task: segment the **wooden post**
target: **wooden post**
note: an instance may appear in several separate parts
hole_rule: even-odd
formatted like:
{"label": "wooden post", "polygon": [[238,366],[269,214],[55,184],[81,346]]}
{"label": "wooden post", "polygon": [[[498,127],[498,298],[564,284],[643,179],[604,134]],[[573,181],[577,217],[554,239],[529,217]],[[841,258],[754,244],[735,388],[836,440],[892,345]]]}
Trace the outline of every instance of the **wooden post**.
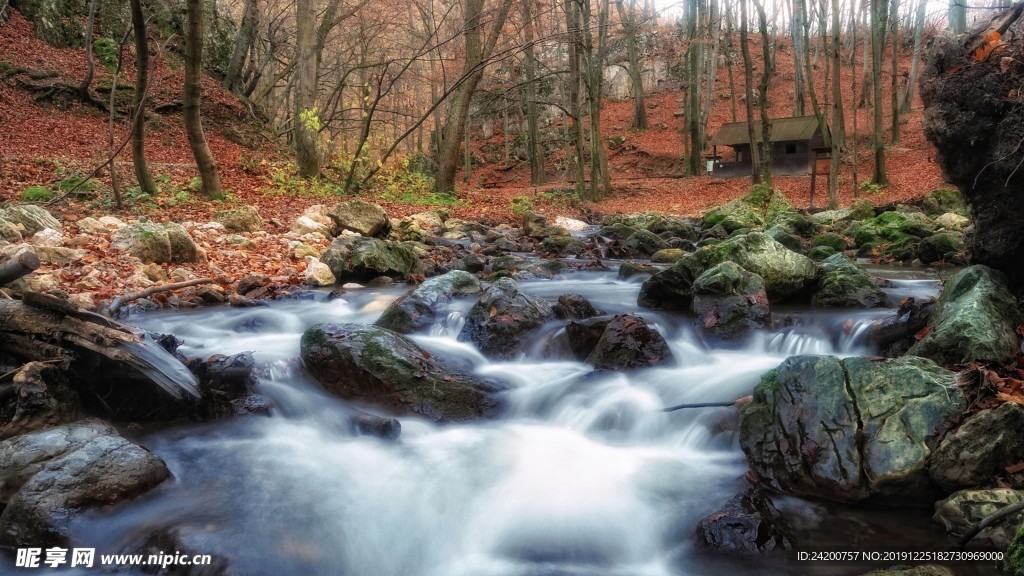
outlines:
{"label": "wooden post", "polygon": [[37,256],[31,251],[25,251],[7,261],[0,264],[0,286],[5,285],[32,272],[40,266],[40,262]]}

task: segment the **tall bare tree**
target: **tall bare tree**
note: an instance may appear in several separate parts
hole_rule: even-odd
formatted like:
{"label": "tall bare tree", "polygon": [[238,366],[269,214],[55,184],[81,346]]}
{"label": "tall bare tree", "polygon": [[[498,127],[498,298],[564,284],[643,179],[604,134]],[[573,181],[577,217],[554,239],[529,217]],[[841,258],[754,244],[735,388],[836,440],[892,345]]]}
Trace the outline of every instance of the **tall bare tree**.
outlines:
{"label": "tall bare tree", "polygon": [[206,140],[202,125],[200,112],[204,21],[202,0],[186,0],[186,26],[183,107],[184,122],[188,140],[200,174],[203,193],[211,199],[219,199],[223,196],[217,167]]}
{"label": "tall bare tree", "polygon": [[320,117],[317,106],[316,17],[312,0],[296,0],[295,81],[292,122],[298,174],[306,179],[318,176],[320,172],[320,153],[317,145],[320,126]]}
{"label": "tall bare tree", "polygon": [[873,144],[875,157],[873,183],[882,186],[889,184],[885,164],[885,142],[883,130],[882,75],[882,62],[887,28],[888,8],[888,0],[870,0],[871,14],[871,46],[873,109]]}
{"label": "tall bare tree", "polygon": [[616,0],[616,8],[624,31],[634,107],[632,127],[639,130],[647,129],[648,124],[642,75],[642,65],[640,59],[637,31],[639,27],[640,19],[636,0],[629,0],[629,6],[624,6],[623,0]]}
{"label": "tall bare tree", "polygon": [[753,65],[748,42],[749,38],[748,27],[748,15],[747,0],[740,0],[740,39],[741,49],[744,65],[746,120],[750,145],[751,165],[751,178],[753,185],[762,182],[761,171],[761,166],[757,134],[755,130],[755,121],[753,103]]}
{"label": "tall bare tree", "polygon": [[546,181],[544,148],[539,136],[536,77],[536,63],[534,51],[535,32],[533,10],[533,5],[536,0],[522,0],[522,12],[525,36],[524,59],[525,89],[528,149],[531,169],[531,184],[538,185]]}
{"label": "tall bare tree", "polygon": [[136,56],[136,70],[134,98],[134,123],[132,137],[132,146],[133,164],[137,181],[141,191],[151,195],[157,192],[156,186],[149,170],[145,153],[145,120],[144,99],[148,91],[149,50],[146,24],[140,0],[130,0],[130,9],[134,36]]}

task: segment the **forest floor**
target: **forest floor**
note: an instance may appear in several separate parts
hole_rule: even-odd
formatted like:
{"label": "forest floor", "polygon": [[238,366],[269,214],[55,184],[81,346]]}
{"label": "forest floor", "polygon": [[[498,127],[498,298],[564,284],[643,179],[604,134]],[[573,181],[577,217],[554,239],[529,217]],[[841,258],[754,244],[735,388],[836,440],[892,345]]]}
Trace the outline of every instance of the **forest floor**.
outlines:
{"label": "forest floor", "polygon": [[[210,262],[211,271],[241,270],[294,278],[304,265],[275,255],[283,250],[274,234],[286,233],[292,221],[310,205],[334,203],[343,197],[282,191],[289,151],[254,118],[248,108],[210,77],[204,79],[203,114],[208,140],[229,196],[223,201],[209,202],[189,187],[197,175],[180,117],[181,66],[157,53],[152,62],[150,108],[168,111],[147,116],[147,158],[162,192],[151,199],[130,192],[134,177],[128,148],[115,163],[127,199],[121,212],[113,207],[109,170],[101,173],[91,196],[68,196],[45,206],[67,224],[86,216],[115,215],[125,220],[142,216],[158,221],[209,221],[216,211],[240,204],[256,205],[272,235],[261,239],[249,258]],[[550,182],[541,188],[529,185],[529,164],[491,163],[475,170],[467,183],[460,178],[459,204],[445,207],[455,217],[494,223],[518,220],[510,208],[513,198],[531,197],[533,208],[549,216],[564,215],[573,217],[652,210],[690,217],[743,194],[751,185],[748,178],[681,177],[683,119],[676,115],[683,92],[669,88],[648,96],[649,129],[643,132],[629,130],[632,102],[607,101],[601,114],[605,137],[624,136],[623,145],[609,152],[613,191],[598,203],[583,203],[543,192],[571,188],[563,173],[549,172]],[[37,101],[26,86],[26,75],[9,73],[15,69],[59,71],[58,81],[77,86],[87,71],[83,49],[57,49],[36,38],[31,23],[15,11],[0,31],[0,203],[18,201],[30,186],[50,186],[76,174],[88,174],[130,135],[126,116],[114,121],[111,147],[109,116],[96,107],[71,100]],[[888,147],[887,162],[890,185],[867,197],[877,204],[914,199],[944,183],[921,128],[922,106],[916,98],[911,114],[904,116],[899,144]],[[857,182],[871,179],[873,156],[870,147],[870,108],[857,109],[857,131],[853,131],[853,72],[842,68],[848,140],[857,148],[844,159],[840,176],[841,204],[854,202]],[[779,48],[776,78],[769,98],[772,117],[792,115],[792,47]],[[728,72],[720,69],[715,86],[715,103],[709,114],[708,134],[732,119]],[[776,178],[773,182],[797,207],[810,206],[809,177]],[[389,202],[366,192],[367,198],[384,206],[393,218],[438,206],[404,202]],[[104,246],[88,246],[96,260],[111,264],[110,282],[128,272],[127,262],[118,263]],[[505,135],[499,131],[484,143],[478,126],[472,128],[476,150],[489,144],[492,150],[505,146]],[[128,50],[118,83],[131,86],[135,70]],[[814,205],[827,204],[827,179],[819,177]],[[98,65],[93,86],[109,85],[112,74]],[[64,271],[68,283],[83,275],[80,271]],[[909,53],[901,58],[901,71],[910,69]],[[822,94],[822,70],[818,70],[817,91]],[[65,230],[74,244],[75,227]],[[557,153],[548,158],[549,166],[558,162]],[[882,98],[889,103],[888,88]]]}

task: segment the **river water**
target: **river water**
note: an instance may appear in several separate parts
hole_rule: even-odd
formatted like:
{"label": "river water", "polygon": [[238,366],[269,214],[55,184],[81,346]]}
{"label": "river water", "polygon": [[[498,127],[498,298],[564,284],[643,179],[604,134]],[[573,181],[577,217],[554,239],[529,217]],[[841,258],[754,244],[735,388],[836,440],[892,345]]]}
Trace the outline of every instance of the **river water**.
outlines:
{"label": "river water", "polygon": [[[676,359],[672,366],[627,373],[592,374],[588,365],[545,357],[547,341],[563,323],[543,327],[530,350],[513,362],[491,362],[454,336],[474,298],[454,301],[444,322],[413,338],[428,350],[458,366],[510,383],[508,414],[492,422],[439,426],[405,417],[398,442],[353,436],[347,423],[356,408],[323,392],[298,366],[299,338],[308,325],[325,321],[372,322],[401,289],[355,289],[334,300],[275,302],[260,308],[221,308],[137,316],[128,320],[152,332],[171,333],[186,342],[181,349],[189,357],[252,351],[261,367],[261,392],[275,402],[275,414],[163,429],[134,437],[167,462],[175,479],[122,507],[82,515],[72,524],[74,540],[107,553],[132,550],[153,532],[172,531],[186,549],[226,561],[232,574],[280,574],[370,576],[653,576],[683,574],[858,574],[868,571],[866,565],[832,568],[796,563],[792,552],[755,560],[721,558],[698,551],[692,538],[697,522],[744,488],[745,461],[737,443],[734,408],[660,411],[678,403],[728,401],[750,394],[761,373],[793,353],[872,354],[859,327],[892,311],[815,311],[800,308],[774,310],[775,321],[788,327],[761,335],[744,350],[707,349],[696,336],[689,316],[639,310],[666,338]],[[776,502],[794,519],[807,549],[889,545],[940,544],[944,536],[928,524],[928,511],[868,512],[786,498]],[[565,292],[580,292],[606,313],[635,311],[639,282],[618,281],[610,272],[576,272],[555,279],[521,282],[524,291],[552,299]],[[935,295],[938,279],[927,274],[875,270],[895,280],[892,297]]]}

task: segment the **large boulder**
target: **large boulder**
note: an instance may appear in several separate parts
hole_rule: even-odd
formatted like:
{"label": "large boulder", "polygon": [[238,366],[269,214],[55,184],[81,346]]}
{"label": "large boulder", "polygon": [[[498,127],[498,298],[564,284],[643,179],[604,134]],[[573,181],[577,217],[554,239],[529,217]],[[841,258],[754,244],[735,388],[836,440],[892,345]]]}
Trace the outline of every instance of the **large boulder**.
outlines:
{"label": "large boulder", "polygon": [[[628,370],[652,366],[672,359],[672,353],[663,337],[640,316],[633,314],[622,314],[610,318],[607,323],[597,322],[588,325],[604,325],[603,329],[584,360],[599,369],[608,370]],[[573,351],[577,350],[580,346],[572,345]]]}
{"label": "large boulder", "polygon": [[61,223],[46,210],[41,207],[33,205],[15,205],[4,209],[0,209],[0,219],[12,224],[18,225],[19,224],[24,227],[23,236],[28,237],[38,232],[47,228],[60,231],[62,227]]}
{"label": "large boulder", "polygon": [[812,260],[787,248],[762,232],[752,232],[733,237],[713,246],[709,246],[685,256],[668,269],[656,274],[645,282],[638,297],[638,304],[649,307],[685,309],[689,307],[693,294],[693,283],[700,274],[715,265],[727,261],[731,261],[762,278],[769,298],[795,298],[801,295],[816,277],[816,268]]}
{"label": "large boulder", "polygon": [[384,209],[379,205],[359,200],[353,200],[339,203],[329,209],[327,213],[333,223],[333,233],[337,235],[347,230],[368,237],[381,236],[387,234],[390,226],[390,221]]}
{"label": "large boulder", "polygon": [[815,225],[807,218],[798,212],[781,191],[764,184],[754,185],[747,194],[712,210],[705,214],[702,221],[704,228],[709,229],[715,226],[721,226],[728,232],[744,229],[756,229],[778,227],[790,234],[805,236],[813,232]]}
{"label": "large boulder", "polygon": [[[980,490],[961,490],[940,501],[935,503],[935,512],[932,518],[933,522],[942,526],[949,534],[961,536],[968,532],[980,521],[1005,507],[1024,502],[1024,492],[1003,488]],[[1018,529],[1024,524],[1024,511],[1019,511],[1003,518],[982,531],[971,541],[975,544],[1004,550],[1010,543]]]}
{"label": "large boulder", "polygon": [[929,192],[921,199],[921,207],[923,212],[932,217],[936,217],[946,213],[954,213],[963,215],[967,214],[967,207],[963,196],[958,190],[950,188],[939,188]]}
{"label": "large boulder", "polygon": [[811,216],[810,219],[814,224],[822,226],[831,226],[869,219],[874,217],[875,213],[872,203],[866,199],[862,199],[848,207],[839,209],[820,212]]}
{"label": "large boulder", "polygon": [[506,273],[521,279],[537,277],[542,278],[550,278],[564,269],[565,265],[560,260],[528,258],[510,255],[504,255],[494,259],[491,264],[492,273]]}
{"label": "large boulder", "polygon": [[403,278],[418,271],[420,266],[419,259],[413,249],[405,244],[367,237],[342,235],[336,238],[321,257],[321,261],[330,267],[331,271],[339,282],[348,280],[363,281],[379,276],[386,276],[394,278]]}
{"label": "large boulder", "polygon": [[1019,338],[1015,331],[1022,320],[1021,311],[1004,275],[986,266],[977,265],[966,268],[949,278],[931,315],[931,328],[925,336],[911,347],[908,353],[929,358],[943,365],[972,362],[976,360],[1009,361],[1019,350]]}
{"label": "large boulder", "polygon": [[761,277],[727,260],[707,270],[694,281],[692,310],[696,324],[704,339],[711,343],[742,343],[750,338],[754,331],[771,326],[771,318],[767,294]]}
{"label": "large boulder", "polygon": [[952,264],[962,264],[964,259],[961,253],[963,249],[962,234],[955,232],[942,232],[926,238],[922,239],[918,246],[918,256],[923,264],[928,264],[941,261]]}
{"label": "large boulder", "polygon": [[645,212],[630,214],[620,214],[608,216],[603,219],[601,225],[610,226],[616,224],[621,224],[637,230],[645,230],[658,235],[667,234],[673,237],[694,240],[697,236],[694,225],[689,221],[664,215],[656,212]]}
{"label": "large boulder", "polygon": [[428,328],[437,321],[436,314],[441,311],[444,305],[456,296],[480,294],[481,290],[481,283],[472,273],[456,270],[427,280],[392,303],[383,313],[375,325],[403,334],[407,334]]}
{"label": "large boulder", "polygon": [[199,251],[191,237],[181,225],[173,223],[132,222],[115,232],[112,238],[112,245],[115,249],[126,251],[144,262],[163,263],[189,263],[199,261]]}
{"label": "large boulder", "polygon": [[114,504],[146,491],[170,477],[170,472],[162,460],[145,449],[124,439],[109,425],[95,420],[85,420],[63,426],[20,436],[0,442],[0,502],[5,506],[0,517],[0,540],[9,545],[51,546],[67,544],[66,528],[75,510]]}
{"label": "large boulder", "polygon": [[632,234],[623,242],[623,246],[632,258],[649,258],[654,254],[659,251],[670,247],[666,241],[657,235],[647,230],[638,230]]}
{"label": "large boulder", "polygon": [[957,430],[945,438],[933,454],[930,469],[931,479],[946,492],[987,484],[992,478],[1005,472],[1006,468],[1024,460],[1024,444],[1021,440],[1021,434],[1024,429],[1024,406],[1008,402],[994,409],[982,410],[968,418]]}
{"label": "large boulder", "polygon": [[499,412],[500,404],[494,397],[496,386],[479,378],[455,371],[402,335],[379,327],[353,323],[319,324],[306,330],[301,339],[301,357],[306,367],[328,391],[342,398],[369,403],[389,410],[396,414],[418,415],[437,422],[457,422],[492,416]]}
{"label": "large boulder", "polygon": [[955,386],[956,375],[923,358],[909,357],[877,362],[862,358],[839,359],[831,356],[793,356],[763,376],[751,402],[740,410],[740,444],[753,471],[774,487],[796,494],[844,502],[857,502],[873,497],[885,502],[906,505],[925,502],[931,491],[926,463],[944,433],[966,405],[962,392]]}
{"label": "large boulder", "polygon": [[12,393],[6,394],[0,402],[0,440],[46,428],[57,426],[80,419],[83,413],[79,397],[63,371],[49,364],[42,362],[28,362],[12,375],[9,386]]}
{"label": "large boulder", "polygon": [[1000,566],[1000,574],[1003,576],[1024,576],[1024,523],[1019,528],[1014,538],[1006,551],[1004,560]]}
{"label": "large boulder", "polygon": [[813,305],[819,307],[833,307],[866,308],[887,307],[891,305],[889,298],[866,274],[858,264],[841,253],[837,253],[818,263],[819,275],[812,301]]}
{"label": "large boulder", "polygon": [[744,492],[733,497],[719,510],[701,520],[696,530],[698,542],[708,549],[736,554],[758,554],[774,550],[787,550],[792,548],[796,542],[791,527],[769,498],[760,490],[752,486]]}
{"label": "large boulder", "polygon": [[459,341],[472,341],[487,356],[502,358],[508,358],[520,350],[525,335],[553,317],[552,308],[545,300],[523,293],[516,282],[510,278],[501,278],[487,288],[468,313],[464,327],[458,337]]}
{"label": "large boulder", "polygon": [[264,223],[256,207],[249,205],[244,205],[236,208],[215,212],[214,221],[223,225],[227,230],[235,232],[254,232],[262,230]]}

